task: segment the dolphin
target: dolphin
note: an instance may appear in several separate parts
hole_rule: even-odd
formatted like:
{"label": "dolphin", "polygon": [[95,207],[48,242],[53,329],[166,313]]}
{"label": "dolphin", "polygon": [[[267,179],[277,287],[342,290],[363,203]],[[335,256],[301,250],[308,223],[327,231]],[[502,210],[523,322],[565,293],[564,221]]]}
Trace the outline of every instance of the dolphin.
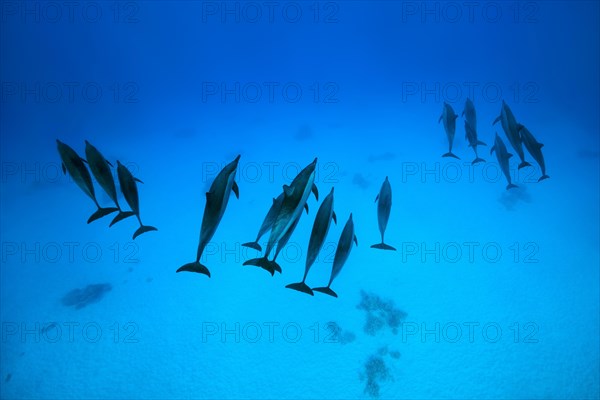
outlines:
{"label": "dolphin", "polygon": [[265,253],[263,257],[248,260],[242,265],[253,265],[258,266],[268,271],[273,275],[275,270],[281,271],[281,267],[274,261],[269,261],[268,258],[273,249],[291,227],[302,212],[305,207],[308,198],[312,190],[318,200],[318,192],[314,183],[317,158],[315,158],[313,162],[306,167],[295,177],[290,186],[284,185],[283,189],[284,193],[284,198],[276,219],[272,226],[270,236]]}
{"label": "dolphin", "polygon": [[453,157],[457,159],[461,159],[459,157],[452,153],[452,147],[455,134],[456,126],[456,118],[459,117],[455,113],[452,107],[446,102],[444,102],[443,112],[439,118],[438,123],[443,120],[443,125],[448,139],[449,145],[449,152],[442,155],[442,157]]}
{"label": "dolphin", "polygon": [[508,182],[506,189],[508,190],[519,186],[512,184],[509,168],[509,160],[512,154],[508,153],[507,149],[504,143],[496,132],[495,138],[495,142],[494,146],[490,150],[490,154],[495,151],[498,162]]}
{"label": "dolphin", "polygon": [[518,123],[519,132],[521,136],[522,141],[530,154],[540,166],[542,172],[542,176],[538,180],[538,182],[549,178],[550,177],[546,174],[544,157],[541,150],[544,145],[538,142],[528,129],[524,126]]}
{"label": "dolphin", "polygon": [[133,213],[135,214],[139,222],[140,226],[134,233],[132,237],[134,239],[141,234],[150,231],[157,231],[156,227],[143,225],[140,217],[139,208],[139,198],[136,181],[142,183],[138,178],[135,178],[127,168],[117,160],[117,173],[120,186],[122,192]]}
{"label": "dolphin", "polygon": [[301,282],[287,285],[286,288],[292,289],[312,295],[314,295],[312,291],[305,282],[307,275],[322,248],[329,230],[332,219],[337,225],[337,218],[333,209],[334,199],[334,189],[332,188],[330,192],[323,201],[316,215],[308,245],[307,256],[304,275]]}
{"label": "dolphin", "polygon": [[95,192],[91,176],[84,162],[88,162],[83,159],[69,146],[57,139],[57,148],[62,161],[62,169],[64,174],[68,172],[80,189],[93,200],[98,209],[98,210],[91,215],[87,222],[88,224],[111,213],[118,211],[118,208],[104,208],[100,206],[95,196]]}
{"label": "dolphin", "polygon": [[237,183],[234,181],[240,157],[239,154],[232,162],[228,164],[221,170],[212,183],[210,188],[206,195],[206,203],[202,220],[198,247],[197,250],[197,257],[195,261],[182,266],[175,272],[189,271],[204,274],[210,277],[210,272],[207,267],[200,263],[200,259],[205,248],[212,238],[224,214],[232,191],[239,200],[239,189]]}
{"label": "dolphin", "polygon": [[477,131],[477,124],[476,113],[474,105],[472,101],[468,97],[465,103],[465,107],[462,114],[465,118],[465,137],[469,143],[469,147],[472,147],[475,153],[476,157],[472,162],[472,166],[473,165],[479,162],[485,162],[485,160],[478,157],[477,149],[477,145],[487,145],[483,142],[478,140]]}
{"label": "dolphin", "polygon": [[112,221],[109,226],[113,225],[117,222],[131,216],[135,215],[135,213],[131,211],[123,211],[118,203],[116,186],[110,168],[112,166],[97,149],[86,140],[86,149],[85,147],[86,158],[91,171],[96,180],[115,204],[119,212],[117,216]]}
{"label": "dolphin", "polygon": [[387,176],[375,200],[378,204],[377,209],[379,230],[381,234],[381,243],[372,245],[371,248],[396,251],[397,250],[393,247],[384,243],[384,234],[386,229],[390,214],[392,202],[392,190]]}
{"label": "dolphin", "polygon": [[343,230],[336,249],[330,279],[328,285],[325,287],[321,287],[313,288],[312,290],[324,293],[334,297],[338,297],[337,295],[330,287],[333,281],[339,273],[347,260],[353,245],[353,241],[358,246],[358,242],[354,230],[354,226],[352,216],[351,214]]}
{"label": "dolphin", "polygon": [[520,169],[527,166],[531,166],[531,164],[525,161],[524,156],[521,139],[519,135],[518,126],[516,119],[510,108],[503,99],[500,115],[493,121],[493,125],[500,121],[503,129],[511,145],[518,155],[521,160],[521,162],[517,168]]}
{"label": "dolphin", "polygon": [[282,192],[278,197],[273,199],[273,202],[268,212],[263,221],[258,233],[255,241],[242,244],[243,246],[255,249],[262,252],[262,249],[258,242],[263,235],[270,230],[277,216],[282,204],[284,195]]}

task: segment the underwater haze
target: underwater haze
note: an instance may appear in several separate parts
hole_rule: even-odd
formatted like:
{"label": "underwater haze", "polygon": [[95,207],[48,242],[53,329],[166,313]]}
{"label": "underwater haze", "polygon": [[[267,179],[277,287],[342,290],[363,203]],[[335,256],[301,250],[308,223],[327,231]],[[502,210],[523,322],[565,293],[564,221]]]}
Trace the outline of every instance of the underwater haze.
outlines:
{"label": "underwater haze", "polygon": [[[600,3],[593,1],[484,1],[480,2],[364,1],[5,1],[0,2],[0,138],[1,142],[0,395],[1,399],[596,399],[600,398],[600,286],[599,263]],[[243,245],[254,241],[265,220],[260,250]],[[315,259],[306,275],[306,258]]]}

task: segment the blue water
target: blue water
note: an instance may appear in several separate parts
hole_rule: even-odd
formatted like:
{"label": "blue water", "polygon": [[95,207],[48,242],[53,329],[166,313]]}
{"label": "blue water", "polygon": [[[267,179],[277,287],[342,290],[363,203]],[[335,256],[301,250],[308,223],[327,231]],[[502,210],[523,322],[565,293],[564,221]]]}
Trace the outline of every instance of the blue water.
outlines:
{"label": "blue water", "polygon": [[[1,295],[1,399],[172,399],[176,398],[247,399],[431,399],[597,399],[600,395],[599,370],[599,6],[597,2],[417,2],[384,1],[290,2],[25,2],[1,2]],[[89,224],[85,223],[97,207],[62,170],[55,139],[65,142],[83,157],[87,139],[116,167],[117,159],[144,183],[138,183],[141,220],[159,229],[131,239],[139,225],[134,216],[108,228],[114,214]],[[319,202],[311,195],[297,228],[278,260],[284,272],[274,274],[242,263],[260,254],[240,245],[253,239],[273,200],[315,156]],[[352,212],[357,242],[332,286],[339,296],[307,295],[284,287],[302,279],[310,233],[320,203],[334,186],[337,224],[332,224],[322,251],[306,279],[310,287],[327,285],[341,231]],[[232,196],[222,219],[201,260],[213,276],[174,271],[195,258],[207,191],[219,170],[241,154],[236,176],[241,197]],[[517,170],[519,159],[498,122],[503,99],[543,146],[548,179],[538,183],[542,171],[525,149],[525,157],[533,166]],[[394,196],[385,238],[396,252],[369,248],[380,241],[376,197],[387,175]],[[466,141],[462,111],[467,96],[476,104],[480,156],[487,161],[471,167],[475,154]],[[489,154],[496,131],[514,155],[509,162],[514,189],[508,191],[495,154]],[[439,118],[445,101],[458,113],[453,150],[461,159],[441,158],[449,143]],[[113,203],[96,182],[97,201],[106,208]]]}

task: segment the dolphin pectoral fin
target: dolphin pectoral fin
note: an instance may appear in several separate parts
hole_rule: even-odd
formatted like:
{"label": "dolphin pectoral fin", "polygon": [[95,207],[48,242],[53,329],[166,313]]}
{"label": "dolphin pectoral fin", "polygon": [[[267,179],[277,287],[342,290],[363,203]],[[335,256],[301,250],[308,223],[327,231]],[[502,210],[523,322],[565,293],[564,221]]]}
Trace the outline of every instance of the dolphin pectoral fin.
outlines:
{"label": "dolphin pectoral fin", "polygon": [[126,212],[120,211],[111,222],[109,225],[109,227],[111,227],[118,222],[131,216],[134,216],[135,214],[134,212],[130,211],[124,211]]}
{"label": "dolphin pectoral fin", "polygon": [[234,181],[233,180],[232,190],[236,196],[237,199],[239,199],[239,188],[236,182]]}
{"label": "dolphin pectoral fin", "polygon": [[298,282],[300,283],[295,283],[286,285],[285,287],[291,289],[308,294],[314,297],[314,293],[310,287],[303,282]]}
{"label": "dolphin pectoral fin", "polygon": [[461,159],[453,153],[451,152],[449,152],[444,154],[443,153],[442,157],[452,157],[459,160]]}
{"label": "dolphin pectoral fin", "polygon": [[295,189],[287,185],[284,185],[283,188],[284,194],[289,197],[290,196],[293,194],[294,190]]}
{"label": "dolphin pectoral fin", "polygon": [[176,273],[183,272],[193,272],[202,274],[207,275],[210,279],[211,275],[210,272],[207,267],[201,264],[201,263],[197,261],[195,262],[189,263],[184,265],[177,270]]}
{"label": "dolphin pectoral fin", "polygon": [[151,231],[157,231],[158,229],[152,226],[148,226],[142,225],[135,231],[132,237],[132,239],[136,239],[135,238],[143,233]]}
{"label": "dolphin pectoral fin", "polygon": [[540,143],[538,143],[538,148],[540,149],[544,147],[544,144]]}
{"label": "dolphin pectoral fin", "polygon": [[440,116],[438,120],[438,124],[439,123],[441,122],[443,118],[443,114],[441,115]]}
{"label": "dolphin pectoral fin", "polygon": [[485,162],[486,161],[482,158],[477,157],[477,158],[473,160],[471,164],[474,165],[481,162]]}
{"label": "dolphin pectoral fin", "polygon": [[307,203],[304,204],[304,209],[305,209],[307,216],[309,212],[309,207]]}
{"label": "dolphin pectoral fin", "polygon": [[528,162],[524,161],[519,164],[518,169],[519,169],[530,166],[532,165]]}
{"label": "dolphin pectoral fin", "polygon": [[379,194],[377,194],[375,201],[376,202],[377,202],[379,198]]}
{"label": "dolphin pectoral fin", "polygon": [[89,165],[88,161],[84,158],[83,157],[79,157],[81,161]]}
{"label": "dolphin pectoral fin", "polygon": [[145,183],[138,178],[134,178],[134,181],[136,181],[142,184],[143,184]]}
{"label": "dolphin pectoral fin", "polygon": [[311,190],[314,195],[316,200],[318,201],[319,197],[318,190],[316,184],[313,183],[312,188],[311,186]]}
{"label": "dolphin pectoral fin", "polygon": [[262,249],[258,242],[249,242],[242,244],[242,246],[254,249],[260,252],[262,251]]}
{"label": "dolphin pectoral fin", "polygon": [[337,225],[337,217],[335,212],[332,213],[332,218],[336,225]]}
{"label": "dolphin pectoral fin", "polygon": [[378,243],[380,244],[375,244],[370,247],[372,248],[386,250],[396,251],[396,248],[393,247],[384,243]]}
{"label": "dolphin pectoral fin", "polygon": [[108,165],[113,168],[114,168],[113,164],[111,163],[107,160],[105,160]]}
{"label": "dolphin pectoral fin", "polygon": [[487,144],[481,141],[477,140],[476,145],[485,146],[487,146]]}
{"label": "dolphin pectoral fin", "polygon": [[96,220],[112,213],[118,211],[118,209],[113,207],[109,208],[100,208],[90,216],[87,222],[88,224]]}
{"label": "dolphin pectoral fin", "polygon": [[539,182],[540,182],[546,179],[551,178],[547,175],[545,174],[539,178],[538,181]]}
{"label": "dolphin pectoral fin", "polygon": [[356,245],[357,247],[358,245],[358,241],[356,235],[354,235],[353,239]]}
{"label": "dolphin pectoral fin", "polygon": [[514,155],[511,153],[507,153],[505,157],[508,159],[509,159]]}
{"label": "dolphin pectoral fin", "polygon": [[317,291],[322,293],[327,294],[333,297],[337,298],[338,296],[333,290],[328,287],[318,287],[316,288],[312,288],[313,291]]}
{"label": "dolphin pectoral fin", "polygon": [[496,145],[492,146],[490,150],[490,154],[492,154],[495,150],[495,146]]}
{"label": "dolphin pectoral fin", "polygon": [[518,186],[514,184],[510,183],[506,186],[506,190],[509,190],[513,188],[518,188]]}
{"label": "dolphin pectoral fin", "polygon": [[493,121],[492,125],[494,125],[499,121],[501,120],[501,115],[500,115]]}
{"label": "dolphin pectoral fin", "polygon": [[65,176],[67,172],[66,167],[64,163],[61,163],[63,173]]}

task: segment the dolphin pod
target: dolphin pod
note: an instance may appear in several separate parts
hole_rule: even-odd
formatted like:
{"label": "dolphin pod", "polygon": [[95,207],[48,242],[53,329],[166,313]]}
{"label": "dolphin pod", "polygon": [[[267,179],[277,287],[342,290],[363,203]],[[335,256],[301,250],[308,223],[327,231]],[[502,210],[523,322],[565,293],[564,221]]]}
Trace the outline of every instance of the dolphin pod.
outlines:
{"label": "dolphin pod", "polygon": [[239,200],[239,189],[234,179],[236,174],[239,161],[241,156],[239,154],[232,162],[228,164],[221,170],[212,183],[210,188],[206,195],[206,202],[201,225],[199,242],[195,261],[182,266],[175,272],[180,272],[184,271],[204,274],[210,277],[210,271],[206,266],[200,263],[200,259],[206,246],[210,241],[215,233],[224,214],[232,191]]}
{"label": "dolphin pod", "polygon": [[343,267],[348,258],[354,242],[358,247],[358,242],[354,230],[354,226],[352,216],[352,212],[343,230],[336,249],[329,282],[327,286],[312,288],[312,290],[327,294],[334,297],[338,297],[337,293],[333,291],[330,287],[332,283]]}
{"label": "dolphin pod", "polygon": [[316,215],[308,245],[307,255],[304,274],[301,282],[290,284],[285,287],[312,295],[313,295],[313,291],[305,282],[309,271],[321,250],[327,236],[332,220],[337,224],[337,218],[333,208],[334,202],[334,189],[332,188],[330,193],[326,196],[318,210]]}
{"label": "dolphin pod", "polygon": [[384,243],[384,236],[390,214],[392,202],[392,189],[388,177],[386,176],[385,180],[375,200],[378,205],[377,207],[378,223],[381,236],[381,243],[372,245],[371,248],[396,251],[396,248]]}
{"label": "dolphin pod", "polygon": [[318,192],[314,184],[317,159],[306,167],[295,177],[290,186],[284,185],[283,189],[284,197],[276,218],[272,226],[268,243],[263,257],[248,260],[242,264],[258,266],[268,271],[273,275],[276,270],[280,272],[281,268],[275,261],[267,259],[272,250],[294,224],[304,208],[309,196],[312,190],[318,200]]}
{"label": "dolphin pod", "polygon": [[[543,144],[539,143],[527,128],[517,120],[509,105],[503,99],[499,115],[493,120],[492,125],[500,122],[506,137],[512,147],[519,157],[520,161],[518,165],[518,170],[532,165],[525,160],[524,146],[540,167],[542,175],[538,180],[538,183],[550,177],[546,174],[546,168],[542,150]],[[486,161],[478,155],[477,146],[487,146],[478,138],[477,121],[477,116],[474,103],[471,99],[467,97],[461,117],[464,117],[465,138],[468,142],[468,146],[473,148],[475,159],[470,163],[474,165]],[[442,156],[459,158],[452,153],[456,115],[448,103],[444,101],[442,114],[439,118],[438,122],[444,121],[444,127],[449,144],[449,152]],[[512,183],[509,173],[510,167],[509,159],[513,156],[508,151],[503,141],[496,137],[495,144],[490,153],[496,152],[498,162],[503,173],[509,182],[507,189],[519,187]]]}

